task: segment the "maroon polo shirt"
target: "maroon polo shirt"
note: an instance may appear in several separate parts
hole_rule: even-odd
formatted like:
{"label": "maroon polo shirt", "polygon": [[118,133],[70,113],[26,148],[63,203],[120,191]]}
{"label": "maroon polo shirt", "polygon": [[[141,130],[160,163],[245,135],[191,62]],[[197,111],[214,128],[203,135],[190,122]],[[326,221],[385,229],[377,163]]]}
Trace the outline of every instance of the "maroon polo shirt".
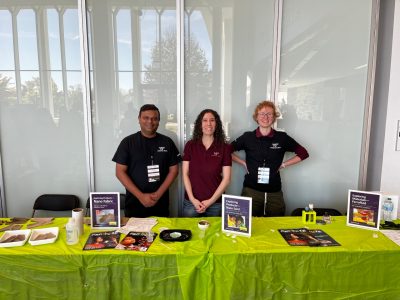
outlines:
{"label": "maroon polo shirt", "polygon": [[[186,143],[184,150],[183,161],[189,161],[189,177],[191,184],[194,197],[201,201],[209,199],[218,187],[222,180],[222,170],[223,166],[232,166],[231,150],[231,146],[227,144],[218,144],[214,141],[211,146],[207,150],[201,141],[195,141],[191,140]],[[185,197],[188,201],[190,199],[185,191]]]}

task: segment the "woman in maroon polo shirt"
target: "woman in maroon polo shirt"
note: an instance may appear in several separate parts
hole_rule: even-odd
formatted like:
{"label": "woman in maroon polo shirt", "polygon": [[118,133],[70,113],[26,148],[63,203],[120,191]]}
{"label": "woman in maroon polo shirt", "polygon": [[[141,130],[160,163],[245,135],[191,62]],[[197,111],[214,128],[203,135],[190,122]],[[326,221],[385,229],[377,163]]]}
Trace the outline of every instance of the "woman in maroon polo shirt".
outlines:
{"label": "woman in maroon polo shirt", "polygon": [[216,111],[209,109],[204,109],[198,116],[195,123],[192,139],[185,144],[182,168],[184,185],[186,190],[185,195],[183,215],[186,217],[207,216],[221,216],[221,196],[230,182],[232,161],[231,152],[231,146],[226,143],[226,137],[222,127],[221,119]]}

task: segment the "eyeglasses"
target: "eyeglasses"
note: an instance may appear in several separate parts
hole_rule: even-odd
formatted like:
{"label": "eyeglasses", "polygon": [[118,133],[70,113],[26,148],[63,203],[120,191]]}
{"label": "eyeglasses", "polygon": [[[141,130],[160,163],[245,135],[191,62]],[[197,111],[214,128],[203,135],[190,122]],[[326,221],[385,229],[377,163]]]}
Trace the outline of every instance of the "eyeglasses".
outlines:
{"label": "eyeglasses", "polygon": [[262,118],[267,117],[273,117],[274,114],[272,113],[268,113],[260,112],[256,115],[258,115],[258,117],[264,117]]}

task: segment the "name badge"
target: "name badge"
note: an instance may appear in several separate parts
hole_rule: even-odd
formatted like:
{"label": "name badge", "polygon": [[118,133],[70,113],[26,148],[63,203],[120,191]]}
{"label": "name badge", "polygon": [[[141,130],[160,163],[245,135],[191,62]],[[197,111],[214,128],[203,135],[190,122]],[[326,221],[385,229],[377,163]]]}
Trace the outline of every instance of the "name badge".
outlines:
{"label": "name badge", "polygon": [[160,176],[159,165],[149,165],[148,167],[147,165],[148,177],[148,182],[156,182],[160,181]]}
{"label": "name badge", "polygon": [[262,184],[268,184],[269,182],[270,172],[270,168],[263,167],[259,167],[258,170],[258,172],[257,183]]}

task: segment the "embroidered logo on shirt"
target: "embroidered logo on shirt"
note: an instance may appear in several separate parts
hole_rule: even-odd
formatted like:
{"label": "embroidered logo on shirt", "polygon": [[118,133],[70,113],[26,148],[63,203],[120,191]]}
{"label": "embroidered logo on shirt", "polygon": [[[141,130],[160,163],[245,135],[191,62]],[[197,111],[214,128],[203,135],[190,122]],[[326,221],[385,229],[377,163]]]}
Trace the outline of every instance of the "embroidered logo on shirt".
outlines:
{"label": "embroidered logo on shirt", "polygon": [[279,143],[272,143],[272,147],[271,145],[270,149],[281,149],[281,146],[280,148]]}
{"label": "embroidered logo on shirt", "polygon": [[168,152],[166,148],[165,150],[166,147],[159,146],[157,152]]}
{"label": "embroidered logo on shirt", "polygon": [[213,152],[211,155],[211,157],[220,157],[220,152]]}

